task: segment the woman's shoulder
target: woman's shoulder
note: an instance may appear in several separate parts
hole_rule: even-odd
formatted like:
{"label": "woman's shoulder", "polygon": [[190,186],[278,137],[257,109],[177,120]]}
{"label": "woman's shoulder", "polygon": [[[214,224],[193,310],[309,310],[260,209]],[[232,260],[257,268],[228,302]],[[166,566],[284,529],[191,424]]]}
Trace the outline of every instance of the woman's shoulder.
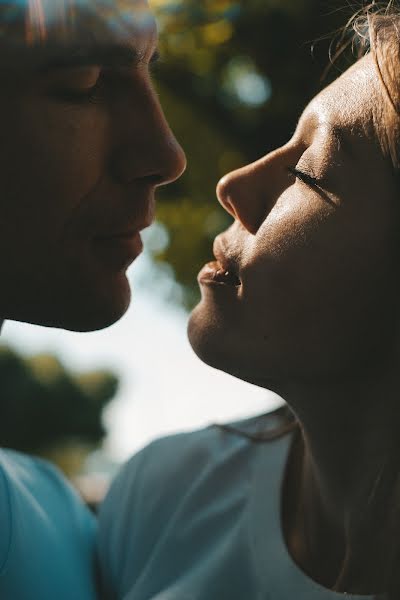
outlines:
{"label": "woman's shoulder", "polygon": [[[164,538],[171,538],[171,529],[185,529],[196,515],[208,513],[219,498],[224,498],[225,510],[231,501],[233,510],[246,503],[247,490],[253,477],[259,458],[285,452],[287,441],[281,446],[278,440],[285,438],[284,425],[289,422],[285,407],[271,413],[223,425],[215,425],[196,431],[161,438],[151,443],[127,462],[122,468],[113,483],[99,511],[99,555],[107,585],[118,586],[120,581],[131,578],[133,573],[140,573],[145,567],[146,557],[154,555],[155,549],[160,547]],[[272,443],[256,443],[266,441],[269,434]],[[275,433],[277,442],[273,442]]]}
{"label": "woman's shoulder", "polygon": [[122,466],[111,487],[108,497],[116,493],[121,502],[121,488],[124,496],[131,487],[137,497],[139,489],[147,482],[151,484],[165,480],[169,482],[176,478],[176,485],[183,488],[187,483],[187,478],[193,479],[194,474],[198,475],[205,469],[210,469],[233,460],[235,456],[244,455],[257,446],[257,442],[267,441],[269,437],[273,439],[285,433],[285,427],[294,420],[289,416],[287,406],[282,406],[276,410],[265,414],[226,424],[216,424],[194,431],[175,434],[157,439],[136,454]]}
{"label": "woman's shoulder", "polygon": [[[113,530],[117,528],[116,519],[123,515],[141,515],[140,521],[131,523],[133,528],[142,527],[146,514],[151,520],[155,514],[161,519],[163,514],[170,515],[176,504],[177,498],[187,497],[196,490],[210,485],[210,481],[217,479],[222,472],[226,481],[230,472],[233,478],[240,478],[242,472],[247,473],[261,451],[273,454],[276,446],[273,442],[275,432],[278,439],[285,435],[285,425],[289,422],[286,408],[282,407],[277,410],[267,414],[223,425],[213,425],[193,432],[177,434],[157,439],[133,456],[120,470],[113,482],[99,512],[101,529],[107,529],[111,523]],[[257,443],[266,441],[269,435],[273,443],[267,444]]]}

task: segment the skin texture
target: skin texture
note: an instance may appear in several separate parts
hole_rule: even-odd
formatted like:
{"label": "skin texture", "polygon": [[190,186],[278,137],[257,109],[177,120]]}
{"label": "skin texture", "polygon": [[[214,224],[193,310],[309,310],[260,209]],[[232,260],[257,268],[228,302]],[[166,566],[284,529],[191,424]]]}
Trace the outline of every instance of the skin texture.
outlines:
{"label": "skin texture", "polygon": [[[141,251],[140,231],[153,222],[155,205],[154,194],[157,187],[175,180],[185,169],[184,154],[168,126],[151,83],[150,66],[157,50],[157,32],[146,1],[130,2],[128,13],[124,0],[113,0],[105,3],[77,2],[68,18],[61,9],[64,3],[53,1],[30,4],[42,9],[29,12],[30,19],[12,21],[1,37],[0,75],[2,79],[0,161],[0,187],[2,191],[0,222],[0,271],[3,283],[0,301],[0,314],[3,319],[12,319],[76,330],[94,330],[110,325],[123,315],[130,303],[130,290],[125,271]],[[132,56],[119,60],[109,49],[130,49]],[[77,61],[90,50],[90,60]]]}
{"label": "skin texture", "polygon": [[[356,593],[381,592],[382,560],[390,531],[384,526],[391,505],[382,503],[379,520],[372,518],[363,525],[368,542],[349,555],[349,523],[355,523],[378,477],[399,460],[398,353],[399,293],[398,270],[398,187],[390,162],[383,155],[375,133],[376,111],[391,110],[371,54],[360,61],[312,101],[300,119],[296,132],[288,144],[253,164],[227,175],[218,185],[218,200],[236,220],[230,229],[216,239],[214,251],[221,264],[241,277],[241,286],[215,284],[207,268],[200,276],[202,299],[190,318],[189,335],[193,348],[204,361],[235,376],[280,393],[288,402],[300,421],[304,452],[300,457],[294,448],[288,466],[283,498],[284,529],[290,553],[303,570],[325,586]],[[340,573],[346,555],[349,559],[345,580]]]}

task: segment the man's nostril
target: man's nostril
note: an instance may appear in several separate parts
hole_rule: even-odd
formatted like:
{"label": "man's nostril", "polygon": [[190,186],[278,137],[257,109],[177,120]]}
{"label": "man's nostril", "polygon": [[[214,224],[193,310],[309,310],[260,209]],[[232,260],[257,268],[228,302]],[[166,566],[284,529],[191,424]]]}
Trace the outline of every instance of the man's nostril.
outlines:
{"label": "man's nostril", "polygon": [[162,176],[158,174],[152,174],[154,175],[149,175],[143,179],[147,180],[146,181],[152,185],[157,186],[163,184],[164,180]]}

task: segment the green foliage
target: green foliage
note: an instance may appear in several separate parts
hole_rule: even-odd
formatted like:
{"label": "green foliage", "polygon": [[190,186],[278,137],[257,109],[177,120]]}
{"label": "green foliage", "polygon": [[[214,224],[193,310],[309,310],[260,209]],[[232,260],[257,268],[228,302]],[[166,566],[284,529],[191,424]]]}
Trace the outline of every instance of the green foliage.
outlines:
{"label": "green foliage", "polygon": [[[190,308],[198,297],[196,277],[199,267],[212,257],[212,240],[215,234],[227,226],[230,221],[215,200],[215,187],[219,178],[227,172],[261,156],[287,141],[294,131],[299,115],[309,100],[321,87],[321,76],[328,63],[330,40],[362,3],[350,3],[337,0],[214,0],[152,0],[152,4],[158,15],[160,25],[162,62],[155,76],[164,108],[172,127],[187,153],[189,166],[187,172],[180,181],[160,192],[158,218],[170,232],[170,245],[155,259],[172,265],[177,281],[183,285],[185,302]],[[329,77],[337,76],[336,66]]]}
{"label": "green foliage", "polygon": [[112,373],[99,371],[75,375],[67,371],[57,358],[50,355],[41,355],[25,358],[8,348],[0,345],[0,446],[54,458],[62,448],[79,448],[79,454],[83,448],[89,449],[98,446],[106,434],[101,419],[104,407],[109,403],[116,393],[118,381]]}

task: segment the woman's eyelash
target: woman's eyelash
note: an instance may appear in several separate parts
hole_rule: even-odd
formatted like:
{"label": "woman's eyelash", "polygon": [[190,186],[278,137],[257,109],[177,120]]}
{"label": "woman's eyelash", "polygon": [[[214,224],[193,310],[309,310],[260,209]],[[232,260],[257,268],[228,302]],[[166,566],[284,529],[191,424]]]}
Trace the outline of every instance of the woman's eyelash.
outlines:
{"label": "woman's eyelash", "polygon": [[288,167],[288,169],[289,173],[305,183],[313,186],[317,186],[320,184],[319,183],[318,179],[313,176],[302,171],[294,167]]}

